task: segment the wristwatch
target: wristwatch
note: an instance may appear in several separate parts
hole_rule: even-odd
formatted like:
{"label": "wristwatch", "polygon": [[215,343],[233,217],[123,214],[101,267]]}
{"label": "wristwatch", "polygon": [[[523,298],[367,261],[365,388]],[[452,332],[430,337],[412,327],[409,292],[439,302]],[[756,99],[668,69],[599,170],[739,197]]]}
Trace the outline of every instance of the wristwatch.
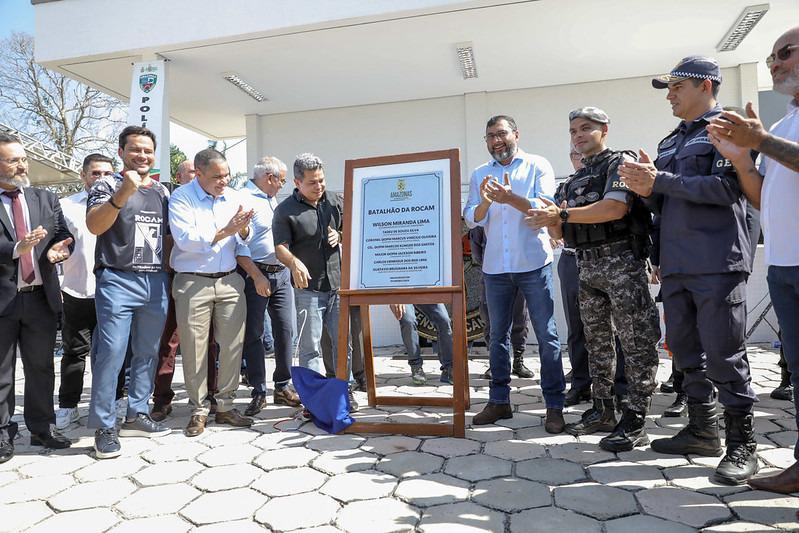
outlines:
{"label": "wristwatch", "polygon": [[569,213],[568,209],[561,209],[559,214],[560,218],[563,222],[566,222],[567,221],[569,217]]}

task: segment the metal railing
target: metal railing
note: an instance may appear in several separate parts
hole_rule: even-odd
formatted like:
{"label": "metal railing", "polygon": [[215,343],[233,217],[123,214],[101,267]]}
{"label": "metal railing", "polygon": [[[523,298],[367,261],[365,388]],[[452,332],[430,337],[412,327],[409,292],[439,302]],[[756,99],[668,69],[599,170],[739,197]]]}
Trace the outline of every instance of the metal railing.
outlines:
{"label": "metal railing", "polygon": [[20,139],[26,152],[29,157],[34,157],[41,162],[49,165],[58,170],[67,174],[74,174],[74,178],[78,179],[81,168],[81,163],[75,159],[31,136],[21,131],[15,129],[7,125],[0,123],[0,131],[16,136]]}

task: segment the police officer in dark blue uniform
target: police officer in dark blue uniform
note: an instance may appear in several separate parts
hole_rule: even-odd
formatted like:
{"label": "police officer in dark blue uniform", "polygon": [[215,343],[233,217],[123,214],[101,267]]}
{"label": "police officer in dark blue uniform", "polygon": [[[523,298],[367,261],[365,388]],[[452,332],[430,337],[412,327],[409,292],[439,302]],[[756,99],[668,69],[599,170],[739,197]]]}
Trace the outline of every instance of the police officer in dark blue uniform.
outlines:
{"label": "police officer in dark blue uniform", "polygon": [[651,448],[659,453],[716,456],[722,455],[713,389],[715,385],[724,408],[726,452],[713,477],[718,483],[742,484],[758,470],[752,410],[756,396],[750,384],[751,380],[745,345],[746,305],[746,282],[750,269],[750,244],[746,224],[745,202],[734,168],[712,145],[705,129],[710,120],[723,112],[716,99],[721,79],[718,63],[711,57],[692,56],[683,59],[669,74],[652,80],[654,88],[668,89],[667,99],[674,115],[683,120],[659,145],[654,165],[643,150],[638,162],[625,162],[618,172],[633,191],[644,197],[650,207],[661,215],[660,256],[666,335],[678,368],[684,372],[683,388],[688,398],[689,424],[674,437],[652,441]]}

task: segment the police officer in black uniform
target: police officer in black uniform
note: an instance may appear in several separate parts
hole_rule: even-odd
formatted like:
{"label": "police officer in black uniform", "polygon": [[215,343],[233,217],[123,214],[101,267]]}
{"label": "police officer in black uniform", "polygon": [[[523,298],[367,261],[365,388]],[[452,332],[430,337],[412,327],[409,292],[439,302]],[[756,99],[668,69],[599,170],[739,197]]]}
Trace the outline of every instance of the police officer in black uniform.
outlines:
{"label": "police officer in black uniform", "polygon": [[718,63],[710,57],[692,56],[684,59],[669,74],[651,81],[655,88],[668,90],[667,97],[674,115],[682,119],[678,127],[659,144],[657,158],[653,164],[643,150],[638,163],[626,162],[619,169],[620,177],[661,216],[660,263],[667,338],[677,366],[684,374],[683,388],[688,398],[689,424],[674,437],[652,441],[652,449],[659,453],[717,456],[722,454],[715,411],[714,384],[724,409],[727,450],[713,477],[718,483],[742,484],[758,470],[752,410],[756,396],[750,384],[751,380],[745,345],[746,305],[746,282],[750,269],[750,244],[746,224],[745,202],[734,168],[712,145],[705,129],[710,120],[723,112],[716,99],[721,79]]}
{"label": "police officer in black uniform", "polygon": [[[660,337],[659,316],[648,286],[647,259],[651,213],[618,177],[617,168],[625,158],[625,153],[605,148],[609,119],[605,112],[595,107],[583,107],[570,112],[569,119],[572,144],[583,156],[584,166],[565,185],[563,204],[530,211],[529,222],[535,227],[547,226],[553,239],[563,238],[566,246],[575,249],[578,264],[580,314],[584,325],[592,385],[593,407],[584,413],[580,421],[566,426],[566,431],[576,435],[607,431],[612,433],[600,441],[600,447],[610,451],[626,451],[649,443],[644,427],[646,414],[656,385],[655,377],[658,361],[656,345]],[[628,402],[620,421],[616,421],[612,388],[616,369],[614,333],[618,334],[623,349],[628,387]]]}

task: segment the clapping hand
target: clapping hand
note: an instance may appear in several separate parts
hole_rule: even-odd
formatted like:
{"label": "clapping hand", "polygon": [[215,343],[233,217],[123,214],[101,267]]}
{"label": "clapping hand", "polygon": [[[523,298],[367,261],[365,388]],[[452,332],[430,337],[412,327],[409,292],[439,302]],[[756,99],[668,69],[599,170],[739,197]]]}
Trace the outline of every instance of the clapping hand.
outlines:
{"label": "clapping hand", "polygon": [[509,174],[506,172],[503,179],[503,183],[500,183],[491,179],[491,176],[487,176],[483,181],[481,185],[481,194],[490,202],[496,202],[502,204],[510,202],[513,196],[511,185],[509,179]]}
{"label": "clapping hand", "polygon": [[57,263],[66,260],[70,255],[69,246],[73,243],[73,238],[68,238],[56,243],[48,250],[47,255],[48,260],[52,263]]}
{"label": "clapping hand", "polygon": [[618,173],[622,180],[629,188],[633,192],[642,197],[647,197],[651,195],[653,190],[657,170],[648,154],[642,148],[639,152],[640,156],[638,162],[630,161],[624,161],[618,168]]}
{"label": "clapping hand", "polygon": [[43,239],[47,236],[47,231],[38,225],[35,229],[25,235],[22,240],[18,241],[17,248],[17,252],[20,256],[28,253]]}
{"label": "clapping hand", "polygon": [[566,209],[568,204],[564,201],[559,208],[554,202],[542,197],[540,199],[544,204],[544,208],[532,208],[527,211],[527,215],[524,220],[527,225],[536,230],[555,225],[560,222],[560,213],[561,209]]}

